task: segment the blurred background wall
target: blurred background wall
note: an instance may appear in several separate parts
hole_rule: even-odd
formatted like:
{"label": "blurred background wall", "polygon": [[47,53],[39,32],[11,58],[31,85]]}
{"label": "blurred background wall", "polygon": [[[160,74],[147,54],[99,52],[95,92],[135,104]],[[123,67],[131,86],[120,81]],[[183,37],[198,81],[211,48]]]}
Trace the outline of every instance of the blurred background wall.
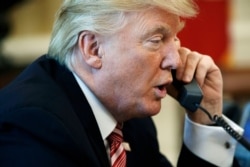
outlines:
{"label": "blurred background wall", "polygon": [[29,63],[34,59],[42,54],[46,53],[47,49],[53,22],[57,8],[58,8],[62,0],[22,0],[20,3],[19,0],[16,0],[18,3],[12,3],[14,4],[7,13],[6,16],[9,21],[10,27],[10,32],[4,40],[2,44],[2,53],[6,59],[10,61],[14,66],[21,66],[25,65]]}
{"label": "blurred background wall", "polygon": [[[249,100],[250,96],[250,30],[250,12],[249,8],[250,4],[250,0],[196,0],[200,8],[200,15],[194,20],[187,21],[186,27],[180,35],[183,45],[190,47],[192,49],[211,55],[222,70],[224,79],[224,85],[225,103],[228,101],[240,108]],[[1,7],[1,22],[5,28],[0,28],[1,32],[0,47],[0,88],[8,83],[26,66],[39,56],[47,52],[52,26],[56,11],[62,0],[27,0],[19,1],[9,0],[8,2],[14,4],[7,7]],[[160,114],[154,117],[157,126],[159,130],[159,136],[161,151],[168,156],[170,160],[175,164],[177,159],[182,139],[182,126],[184,114],[183,109],[172,98],[168,97],[163,100],[163,106]],[[5,29],[9,26],[8,30]]]}

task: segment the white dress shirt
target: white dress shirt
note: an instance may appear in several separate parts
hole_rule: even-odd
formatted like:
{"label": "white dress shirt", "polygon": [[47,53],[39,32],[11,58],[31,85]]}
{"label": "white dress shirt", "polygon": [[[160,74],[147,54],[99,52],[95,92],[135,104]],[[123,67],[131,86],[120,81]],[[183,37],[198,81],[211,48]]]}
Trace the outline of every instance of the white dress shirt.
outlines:
{"label": "white dress shirt", "polygon": [[107,140],[106,140],[107,138],[115,128],[117,123],[117,122],[114,118],[95,96],[81,79],[74,73],[73,73],[76,80],[84,94],[88,101],[92,110],[98,125],[103,140],[108,154],[109,154],[109,148]]}
{"label": "white dress shirt", "polygon": [[[211,126],[207,126],[199,124],[192,122],[186,115],[185,121],[184,136],[183,134],[185,144],[189,150],[199,157],[217,166],[224,167],[230,167],[232,164],[232,162],[234,155],[237,142],[222,128],[220,127]],[[75,78],[81,89],[85,95],[91,107],[99,127],[101,134],[102,138],[107,149],[107,151],[109,150],[106,139],[116,126],[117,122],[114,118],[96,97],[81,79],[77,75],[73,73]],[[224,116],[227,121],[237,132],[241,134],[243,133],[243,129]]]}

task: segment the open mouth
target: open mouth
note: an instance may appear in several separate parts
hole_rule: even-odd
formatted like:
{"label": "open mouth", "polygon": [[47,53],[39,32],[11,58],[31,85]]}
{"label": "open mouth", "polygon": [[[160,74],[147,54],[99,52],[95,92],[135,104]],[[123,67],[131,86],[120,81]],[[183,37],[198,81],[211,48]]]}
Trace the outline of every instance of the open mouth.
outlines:
{"label": "open mouth", "polygon": [[164,83],[164,84],[159,85],[156,87],[160,90],[166,90],[169,84],[168,83]]}
{"label": "open mouth", "polygon": [[157,97],[160,98],[164,98],[166,96],[167,92],[166,85],[164,84],[165,85],[160,85],[156,87],[157,91],[156,92]]}
{"label": "open mouth", "polygon": [[158,89],[162,91],[166,89],[166,85],[161,85],[157,87],[159,88]]}

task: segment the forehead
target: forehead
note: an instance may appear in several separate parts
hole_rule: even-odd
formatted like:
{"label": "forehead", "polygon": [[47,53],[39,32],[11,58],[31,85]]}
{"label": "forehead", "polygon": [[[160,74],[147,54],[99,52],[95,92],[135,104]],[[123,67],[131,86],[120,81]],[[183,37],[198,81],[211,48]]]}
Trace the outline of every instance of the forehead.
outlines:
{"label": "forehead", "polygon": [[157,8],[150,8],[145,10],[133,13],[129,13],[127,16],[127,21],[128,23],[126,28],[131,28],[138,31],[138,33],[151,33],[155,32],[176,34],[177,33],[183,28],[183,24],[180,20],[179,16],[170,13],[164,10]]}

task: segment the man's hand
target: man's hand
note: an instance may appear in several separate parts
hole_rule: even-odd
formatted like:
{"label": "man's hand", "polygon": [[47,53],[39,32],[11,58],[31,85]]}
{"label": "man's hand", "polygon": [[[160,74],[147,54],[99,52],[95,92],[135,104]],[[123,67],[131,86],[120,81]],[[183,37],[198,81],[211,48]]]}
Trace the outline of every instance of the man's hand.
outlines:
{"label": "man's hand", "polygon": [[[216,114],[221,116],[222,112],[222,89],[223,85],[222,76],[220,70],[216,65],[212,59],[212,58],[206,55],[203,55],[199,53],[190,51],[188,48],[180,47],[179,51],[181,62],[180,66],[176,69],[176,78],[181,81],[187,83],[191,82],[194,77],[196,79],[203,92],[203,98],[201,104],[212,116]],[[189,118],[193,121],[202,124],[208,125],[213,123],[206,114],[201,111],[191,112],[187,111]]]}

